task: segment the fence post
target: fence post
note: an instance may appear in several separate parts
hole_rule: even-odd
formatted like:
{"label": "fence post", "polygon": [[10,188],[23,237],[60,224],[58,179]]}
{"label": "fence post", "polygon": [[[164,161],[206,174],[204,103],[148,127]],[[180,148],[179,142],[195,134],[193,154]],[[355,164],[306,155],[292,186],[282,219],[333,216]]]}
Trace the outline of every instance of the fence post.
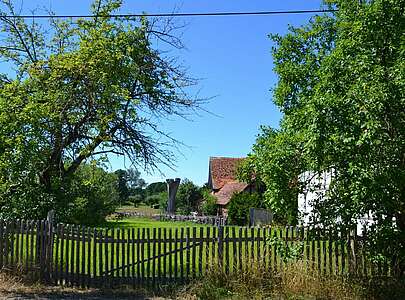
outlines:
{"label": "fence post", "polygon": [[223,259],[223,240],[224,228],[223,226],[219,226],[218,229],[218,237],[217,241],[218,245],[217,250],[218,248],[218,262],[221,269],[222,271]]}
{"label": "fence post", "polygon": [[53,228],[55,211],[54,210],[50,210],[47,215],[47,218],[45,223],[44,234],[45,251],[44,255],[45,261],[45,279],[48,283],[52,280],[53,276],[52,272],[53,272],[52,268],[53,252]]}

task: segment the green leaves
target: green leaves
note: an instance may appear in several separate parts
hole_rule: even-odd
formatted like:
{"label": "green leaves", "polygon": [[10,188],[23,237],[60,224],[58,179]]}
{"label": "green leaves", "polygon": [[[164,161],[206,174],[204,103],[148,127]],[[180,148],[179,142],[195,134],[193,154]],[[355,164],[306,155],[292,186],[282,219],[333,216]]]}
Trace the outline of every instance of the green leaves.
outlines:
{"label": "green leaves", "polygon": [[[265,183],[267,203],[275,213],[285,217],[286,203],[295,204],[300,187],[307,183],[295,181],[301,172],[308,171],[320,173],[332,168],[336,171],[326,196],[316,202],[314,212],[319,218],[315,221],[335,225],[338,216],[343,226],[350,226],[357,222],[357,218],[367,215],[373,216],[376,222],[372,227],[374,244],[370,249],[398,259],[398,249],[404,249],[405,215],[405,89],[404,54],[405,2],[392,0],[358,1],[338,0],[326,2],[339,10],[333,15],[313,18],[306,26],[291,29],[285,36],[271,36],[274,42],[273,53],[275,68],[279,81],[274,91],[274,102],[284,113],[279,130],[275,134],[268,131],[261,134],[254,145],[247,166]],[[386,236],[393,238],[398,247],[385,248]]]}
{"label": "green leaves", "polygon": [[[71,180],[82,164],[93,159],[100,159],[109,153],[126,156],[133,164],[149,170],[154,169],[161,163],[173,166],[173,151],[179,143],[159,127],[162,119],[181,116],[198,107],[200,101],[188,96],[187,87],[195,83],[172,58],[162,54],[154,47],[156,39],[166,41],[170,47],[177,40],[169,23],[161,28],[158,21],[151,24],[144,18],[115,19],[104,17],[121,8],[122,0],[94,1],[92,8],[95,16],[89,19],[80,19],[75,22],[51,20],[46,32],[37,23],[26,23],[17,15],[11,1],[4,1],[0,15],[0,29],[5,37],[2,41],[0,55],[3,60],[10,62],[17,71],[16,77],[11,74],[0,76],[0,175],[3,192],[0,198],[11,199],[33,187],[40,189],[47,195],[52,195],[61,206],[66,205],[66,193],[70,188]],[[38,204],[39,198],[33,192],[31,202]],[[44,205],[39,215],[45,216],[48,206]],[[80,205],[89,197],[81,196]],[[87,181],[82,181],[85,186],[89,185]]]}

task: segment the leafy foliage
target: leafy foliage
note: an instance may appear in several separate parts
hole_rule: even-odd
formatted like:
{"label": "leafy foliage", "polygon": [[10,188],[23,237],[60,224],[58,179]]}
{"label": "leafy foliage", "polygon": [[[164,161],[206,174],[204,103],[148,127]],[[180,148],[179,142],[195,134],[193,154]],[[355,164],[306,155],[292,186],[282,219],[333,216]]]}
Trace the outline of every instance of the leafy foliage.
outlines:
{"label": "leafy foliage", "polygon": [[217,215],[218,207],[216,198],[212,195],[209,189],[203,187],[201,190],[203,201],[202,205],[201,206],[201,210],[203,214],[209,216],[213,216]]}
{"label": "leafy foliage", "polygon": [[110,14],[121,7],[121,0],[96,0],[92,6],[93,17],[88,19],[66,20],[50,19],[46,30],[34,20],[27,22],[18,17],[18,11],[11,0],[3,0],[0,5],[0,29],[2,36],[0,44],[0,59],[16,70],[15,74],[0,74],[0,206],[2,215],[36,218],[43,218],[51,207],[62,213],[66,211],[70,200],[68,193],[72,179],[84,162],[105,157],[108,152],[126,156],[133,164],[149,169],[154,169],[160,163],[171,165],[173,161],[172,149],[179,143],[159,128],[158,124],[160,119],[172,116],[181,116],[198,107],[200,101],[189,97],[186,91],[187,87],[195,83],[174,60],[155,48],[156,40],[166,43],[165,50],[171,46],[181,48],[181,43],[174,35],[171,21],[160,23],[156,20],[150,22],[145,18],[116,19],[97,16]]}
{"label": "leafy foliage", "polygon": [[126,203],[128,201],[130,193],[128,186],[127,179],[127,172],[124,170],[120,169],[116,171],[115,172],[115,173],[117,177],[117,188],[119,195],[120,204],[122,205]]}
{"label": "leafy foliage", "polygon": [[[405,29],[405,2],[400,0],[351,1],[347,0],[331,0],[326,3],[339,11],[329,15],[314,17],[305,27],[293,28],[284,36],[272,35],[275,46],[273,50],[275,69],[279,79],[274,91],[274,101],[284,114],[279,131],[274,135],[270,129],[259,137],[249,160],[250,168],[262,178],[267,187],[266,198],[273,211],[280,211],[287,202],[290,208],[297,200],[295,195],[306,182],[298,182],[298,175],[305,170],[320,174],[332,168],[335,174],[327,195],[316,200],[314,211],[314,222],[347,227],[353,226],[359,217],[370,215],[376,220],[369,232],[370,251],[384,254],[393,261],[397,274],[405,273],[405,184],[405,95],[405,46],[403,33]],[[279,170],[286,170],[286,178],[281,177],[277,183],[277,176],[283,176]],[[244,176],[249,176],[249,166],[245,166]]]}
{"label": "leafy foliage", "polygon": [[282,239],[276,236],[272,236],[274,237],[269,237],[266,242],[268,247],[270,247],[271,250],[273,246],[274,248],[277,253],[285,263],[290,262],[294,262],[298,260],[302,259],[303,255],[304,247],[304,242],[297,242],[293,244],[288,245],[285,240]]}
{"label": "leafy foliage", "polygon": [[176,196],[176,210],[182,214],[186,215],[190,214],[190,212],[198,210],[198,206],[202,199],[202,195],[199,187],[197,186],[191,181],[185,178],[180,184]]}
{"label": "leafy foliage", "polygon": [[163,192],[167,192],[167,186],[166,182],[155,182],[150,184],[146,187],[145,191],[147,195],[151,195]]}
{"label": "leafy foliage", "polygon": [[146,197],[144,203],[150,206],[160,206],[164,203],[168,203],[167,202],[168,197],[167,192],[159,192],[161,193],[156,193],[148,196]]}
{"label": "leafy foliage", "polygon": [[[69,203],[65,218],[77,223],[89,225],[97,225],[103,222],[106,216],[114,212],[118,206],[120,197],[119,192],[116,187],[117,178],[116,174],[106,172],[104,169],[97,165],[95,161],[91,164],[85,164],[80,166],[78,170],[74,175],[70,187],[70,194],[68,199],[72,199]],[[62,213],[59,211],[58,216],[59,219],[64,217]]]}
{"label": "leafy foliage", "polygon": [[259,194],[255,193],[251,194],[244,192],[239,192],[241,193],[236,193],[232,196],[229,204],[228,213],[228,219],[231,224],[243,226],[249,225],[249,208],[262,208],[263,206],[262,200]]}
{"label": "leafy foliage", "polygon": [[303,162],[298,150],[299,142],[295,135],[290,135],[283,131],[279,131],[266,127],[261,127],[262,132],[257,138],[256,143],[253,147],[252,152],[241,165],[238,170],[238,176],[241,181],[250,182],[255,181],[265,185],[265,192],[263,193],[265,206],[271,208],[274,213],[275,222],[283,224],[287,223],[294,224],[297,222],[297,199],[299,190],[299,186],[296,180],[303,169]]}

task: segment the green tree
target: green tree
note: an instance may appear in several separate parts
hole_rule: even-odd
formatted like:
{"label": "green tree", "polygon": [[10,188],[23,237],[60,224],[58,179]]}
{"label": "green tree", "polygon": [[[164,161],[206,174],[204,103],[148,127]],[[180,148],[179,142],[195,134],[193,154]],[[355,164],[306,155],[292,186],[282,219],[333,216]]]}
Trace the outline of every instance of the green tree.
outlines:
{"label": "green tree", "polygon": [[146,190],[146,194],[148,195],[159,194],[157,193],[167,192],[167,186],[166,182],[155,182],[148,185],[145,190]]}
{"label": "green tree", "polygon": [[174,36],[172,22],[149,21],[145,18],[118,18],[98,17],[108,15],[121,8],[121,0],[96,0],[92,6],[92,18],[87,19],[63,20],[50,18],[48,26],[44,28],[34,20],[27,22],[18,17],[18,11],[11,0],[3,0],[0,5],[0,28],[2,35],[0,46],[0,57],[17,72],[0,75],[0,206],[2,216],[16,215],[35,218],[44,217],[50,207],[64,212],[66,206],[65,196],[71,178],[83,162],[102,157],[109,153],[125,155],[133,164],[152,169],[160,163],[172,165],[173,157],[172,148],[178,142],[158,127],[159,119],[186,114],[188,110],[198,107],[199,102],[186,93],[187,87],[195,83],[174,60],[156,48],[156,41],[165,42],[167,46],[181,48],[181,42]]}
{"label": "green tree", "polygon": [[[330,6],[339,10],[335,13],[312,18],[308,24],[299,28],[291,28],[286,36],[272,35],[275,46],[273,50],[275,69],[279,80],[274,92],[274,101],[283,113],[279,133],[268,140],[280,145],[280,149],[269,146],[263,155],[254,149],[251,160],[264,179],[269,194],[282,198],[288,188],[295,189],[294,176],[304,170],[319,173],[333,169],[335,174],[327,194],[315,203],[315,221],[326,225],[353,226],[358,218],[370,213],[376,221],[369,233],[369,248],[372,253],[381,253],[394,264],[394,270],[403,275],[405,268],[405,75],[405,0],[385,0],[363,1],[338,0],[326,2]],[[280,169],[291,170],[291,160],[295,158],[298,163],[297,169],[283,183],[284,187],[279,190],[265,178],[273,178]],[[277,169],[273,169],[273,162],[266,163],[262,155],[273,157],[282,152]],[[274,201],[275,209],[281,209],[281,201]],[[289,201],[297,201],[292,196]],[[306,183],[297,182],[298,186]]]}
{"label": "green tree", "polygon": [[191,181],[185,178],[180,184],[176,196],[176,201],[175,205],[176,207],[176,211],[186,215],[190,214],[190,212],[198,210],[198,206],[202,199],[202,195],[199,187],[197,186]]}
{"label": "green tree", "polygon": [[238,169],[238,176],[241,181],[251,183],[255,182],[257,191],[261,191],[263,184],[265,190],[263,194],[265,205],[274,212],[275,222],[283,224],[296,224],[298,205],[297,200],[300,187],[297,181],[298,176],[304,169],[302,157],[299,150],[300,146],[300,142],[297,135],[290,135],[284,130],[277,130],[267,127],[262,127],[261,132],[257,138],[251,152]]}
{"label": "green tree", "polygon": [[70,199],[67,211],[58,213],[58,219],[64,218],[77,223],[91,225],[97,225],[103,222],[106,216],[114,212],[118,206],[120,201],[120,196],[116,186],[117,178],[116,174],[106,172],[102,165],[93,160],[90,164],[82,164],[75,173],[71,180],[69,193],[65,199]]}
{"label": "green tree", "polygon": [[203,200],[201,207],[201,210],[203,214],[209,216],[213,216],[217,215],[218,207],[217,203],[217,199],[212,195],[209,188],[203,187],[200,190]]}
{"label": "green tree", "polygon": [[128,200],[130,193],[128,186],[128,175],[127,171],[120,169],[114,172],[116,174],[117,178],[117,190],[119,194],[120,204],[121,206],[125,204]]}

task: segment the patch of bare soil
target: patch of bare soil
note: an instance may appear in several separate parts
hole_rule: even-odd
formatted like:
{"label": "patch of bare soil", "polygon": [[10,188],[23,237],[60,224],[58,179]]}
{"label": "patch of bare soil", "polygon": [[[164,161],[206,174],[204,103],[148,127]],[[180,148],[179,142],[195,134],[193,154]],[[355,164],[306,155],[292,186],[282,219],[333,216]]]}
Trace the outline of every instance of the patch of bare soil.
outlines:
{"label": "patch of bare soil", "polygon": [[4,273],[0,273],[0,299],[14,300],[21,299],[21,300],[32,299],[44,300],[57,299],[69,300],[72,299],[105,300],[110,299],[125,299],[144,300],[148,299],[159,300],[167,299],[167,298],[148,296],[143,293],[132,290],[111,290],[107,291],[94,289],[77,289],[55,286],[47,286],[36,283],[28,283],[14,276]]}

